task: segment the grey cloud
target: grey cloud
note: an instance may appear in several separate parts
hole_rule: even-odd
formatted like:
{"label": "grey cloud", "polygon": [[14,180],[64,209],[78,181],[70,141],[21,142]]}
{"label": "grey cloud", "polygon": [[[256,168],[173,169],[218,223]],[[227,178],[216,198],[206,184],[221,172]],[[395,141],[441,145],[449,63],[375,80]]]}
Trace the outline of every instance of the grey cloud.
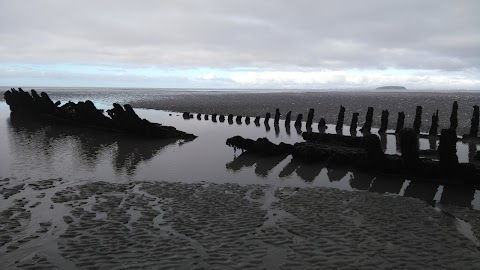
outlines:
{"label": "grey cloud", "polygon": [[476,15],[480,7],[480,1],[417,1],[413,0],[395,1],[226,1],[218,0],[196,1],[41,1],[3,0],[0,15],[0,62],[35,62],[39,63],[62,62],[151,64],[162,67],[190,67],[203,66],[224,68],[240,66],[251,67],[302,67],[335,69],[356,68],[390,68],[459,70],[480,69],[480,16]]}

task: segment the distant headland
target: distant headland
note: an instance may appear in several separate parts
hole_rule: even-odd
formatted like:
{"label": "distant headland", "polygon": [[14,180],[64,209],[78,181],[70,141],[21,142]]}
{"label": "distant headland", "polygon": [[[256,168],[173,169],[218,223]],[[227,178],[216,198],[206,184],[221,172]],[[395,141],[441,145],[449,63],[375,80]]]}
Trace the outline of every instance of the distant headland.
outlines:
{"label": "distant headland", "polygon": [[402,86],[384,86],[380,87],[377,87],[376,90],[406,90],[406,88]]}

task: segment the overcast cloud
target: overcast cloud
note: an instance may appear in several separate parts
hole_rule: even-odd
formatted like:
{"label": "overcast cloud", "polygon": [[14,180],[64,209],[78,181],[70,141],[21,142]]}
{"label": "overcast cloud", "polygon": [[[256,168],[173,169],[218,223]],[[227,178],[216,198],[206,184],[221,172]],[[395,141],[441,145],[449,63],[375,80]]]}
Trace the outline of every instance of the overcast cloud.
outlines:
{"label": "overcast cloud", "polygon": [[[77,1],[55,0],[46,1],[0,0],[0,84],[50,83],[70,86],[87,86],[119,84],[117,77],[128,78],[144,87],[192,87],[192,85],[218,87],[253,87],[257,86],[288,87],[304,86],[327,87],[370,86],[395,83],[416,87],[469,88],[480,89],[480,1],[444,1],[440,0],[368,1],[235,1],[217,0],[195,1]],[[53,66],[68,65],[68,70],[47,71]],[[79,77],[90,81],[80,85]],[[85,66],[98,72],[85,72]],[[138,72],[146,69],[154,70],[148,73]],[[203,75],[197,72],[207,69]],[[162,85],[163,80],[169,84]]]}

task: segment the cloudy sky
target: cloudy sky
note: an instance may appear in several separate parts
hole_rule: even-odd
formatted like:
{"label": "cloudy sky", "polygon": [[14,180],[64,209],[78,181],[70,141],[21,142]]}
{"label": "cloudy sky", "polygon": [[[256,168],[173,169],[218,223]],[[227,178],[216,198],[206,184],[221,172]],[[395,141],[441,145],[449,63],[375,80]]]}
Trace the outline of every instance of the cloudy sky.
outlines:
{"label": "cloudy sky", "polygon": [[480,1],[408,0],[397,1],[381,0],[364,0],[360,1],[248,0],[235,1],[221,0],[162,1],[86,0],[77,1],[63,0],[0,0],[0,86],[57,86],[243,88],[365,88],[387,85],[403,85],[409,88],[480,89]]}

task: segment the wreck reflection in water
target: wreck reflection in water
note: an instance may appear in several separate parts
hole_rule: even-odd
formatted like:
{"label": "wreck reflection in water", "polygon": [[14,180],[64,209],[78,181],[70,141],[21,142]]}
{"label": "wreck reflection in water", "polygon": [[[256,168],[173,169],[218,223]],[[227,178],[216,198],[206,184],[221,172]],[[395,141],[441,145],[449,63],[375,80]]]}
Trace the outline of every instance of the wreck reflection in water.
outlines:
{"label": "wreck reflection in water", "polygon": [[[270,132],[270,125],[266,125],[262,119],[253,125],[247,125],[247,118],[239,124],[231,125],[222,116],[206,118],[203,114],[201,118],[183,120],[180,114],[161,111],[135,109],[140,117],[198,135],[196,140],[186,143],[179,141],[145,141],[84,129],[76,129],[45,125],[35,122],[27,122],[9,116],[4,107],[0,118],[0,137],[7,138],[0,141],[0,149],[9,149],[1,154],[3,163],[0,167],[0,177],[13,177],[21,179],[32,177],[43,179],[59,177],[72,181],[86,180],[122,182],[129,181],[214,182],[221,183],[230,182],[242,184],[267,184],[281,186],[296,186],[300,187],[315,186],[331,187],[346,190],[361,190],[373,192],[398,194],[421,199],[427,202],[439,202],[479,208],[477,191],[472,187],[439,186],[431,183],[417,182],[389,176],[372,175],[346,167],[330,166],[320,163],[306,163],[297,161],[291,156],[261,157],[245,153],[235,152],[225,144],[226,139],[235,135],[239,135],[254,139],[265,137],[276,143],[282,142],[291,143],[302,141],[301,132],[307,130],[303,121],[302,126],[286,125],[283,120],[277,125],[271,120],[275,132]],[[478,146],[473,143],[466,144],[459,142],[458,153],[461,161],[465,162],[472,158]],[[388,134],[380,138],[386,153],[397,153],[397,141],[395,135]],[[420,148],[435,150],[439,143],[420,138]],[[337,133],[334,126],[328,124],[327,133]],[[348,136],[351,131],[347,125],[340,132]],[[312,131],[318,131],[318,123],[313,122]]]}
{"label": "wreck reflection in water", "polygon": [[[474,186],[441,185],[430,182],[424,182],[412,181],[399,177],[393,176],[377,175],[356,170],[352,168],[337,166],[330,166],[326,167],[321,163],[307,163],[291,158],[291,160],[283,167],[278,175],[280,179],[291,176],[294,174],[306,182],[311,183],[316,180],[323,170],[330,182],[341,181],[346,179],[351,189],[380,193],[398,194],[403,196],[417,198],[425,201],[429,204],[436,202],[436,197],[440,196],[439,203],[453,204],[468,207],[472,206],[476,190]],[[237,172],[243,169],[255,166],[255,173],[260,177],[265,177],[272,172],[273,168],[281,163],[285,159],[289,159],[285,156],[262,156],[245,152],[236,157],[232,161],[226,164],[226,169]]]}
{"label": "wreck reflection in water", "polygon": [[[64,170],[72,165],[74,170],[92,169],[109,159],[113,169],[118,173],[124,173],[132,176],[141,162],[150,160],[157,155],[166,147],[178,141],[173,139],[165,140],[144,140],[130,137],[125,134],[111,134],[84,128],[56,126],[43,122],[29,120],[23,117],[12,114],[9,121],[11,146],[15,157],[15,166],[20,170],[45,170],[49,171],[59,169]],[[66,157],[71,154],[71,159]]]}

